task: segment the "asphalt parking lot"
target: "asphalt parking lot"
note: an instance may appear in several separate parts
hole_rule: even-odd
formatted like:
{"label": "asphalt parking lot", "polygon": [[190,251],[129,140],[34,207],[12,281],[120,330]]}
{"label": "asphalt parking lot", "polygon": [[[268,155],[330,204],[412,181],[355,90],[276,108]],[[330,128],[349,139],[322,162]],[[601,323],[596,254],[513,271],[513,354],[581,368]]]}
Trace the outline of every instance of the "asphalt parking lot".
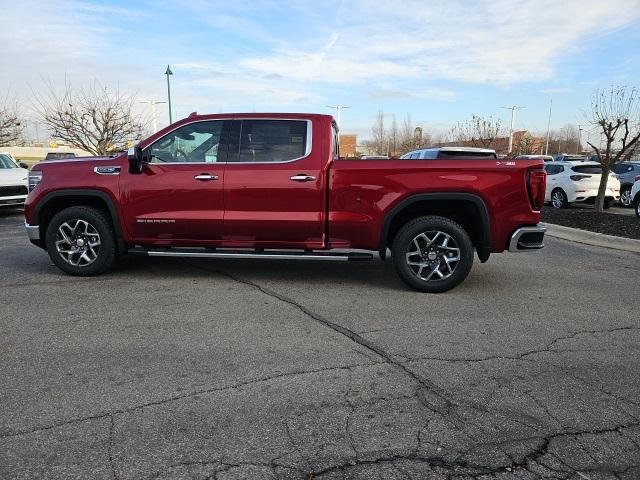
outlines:
{"label": "asphalt parking lot", "polygon": [[64,276],[24,236],[20,211],[0,213],[0,479],[180,479],[523,479],[640,479],[640,316],[637,309],[640,255],[548,239],[546,249],[537,253],[495,255],[484,266],[477,263],[467,281],[448,294],[430,295],[409,291],[397,278],[390,263],[324,264],[299,262],[197,261],[133,258],[102,277],[83,279]]}

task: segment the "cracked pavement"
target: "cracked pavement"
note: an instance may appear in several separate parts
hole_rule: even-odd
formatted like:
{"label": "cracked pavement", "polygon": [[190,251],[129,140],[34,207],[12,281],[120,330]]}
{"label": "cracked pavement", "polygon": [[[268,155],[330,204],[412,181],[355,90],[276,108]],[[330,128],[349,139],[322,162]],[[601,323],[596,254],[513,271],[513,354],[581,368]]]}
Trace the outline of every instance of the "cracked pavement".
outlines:
{"label": "cracked pavement", "polygon": [[640,255],[548,239],[542,253],[494,255],[484,266],[477,262],[467,281],[448,294],[430,295],[409,291],[397,278],[389,261],[352,264],[229,260],[205,261],[132,258],[107,275],[86,279],[67,277],[51,266],[45,253],[27,243],[19,211],[0,212],[0,479],[9,479],[457,479],[640,479],[640,317],[635,313]]}

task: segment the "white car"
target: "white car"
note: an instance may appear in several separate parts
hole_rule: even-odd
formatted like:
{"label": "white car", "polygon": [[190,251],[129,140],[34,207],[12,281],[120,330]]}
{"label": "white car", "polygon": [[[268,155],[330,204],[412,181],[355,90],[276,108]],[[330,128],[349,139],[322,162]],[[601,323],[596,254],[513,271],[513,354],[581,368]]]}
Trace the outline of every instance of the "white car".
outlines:
{"label": "white car", "polygon": [[640,218],[640,176],[637,176],[631,190],[631,194],[632,204],[634,206],[635,212],[637,217]]}
{"label": "white car", "polygon": [[[560,162],[550,162],[544,165],[547,174],[545,202],[550,202],[554,208],[566,208],[572,203],[582,202],[587,203],[593,203],[597,195],[601,178],[602,166],[596,162],[573,161],[562,161]],[[620,195],[620,183],[614,174],[610,174],[608,180],[604,207],[609,208],[615,201],[619,201]]]}
{"label": "white car", "polygon": [[15,163],[9,155],[4,154],[0,154],[0,206],[19,205],[24,205],[28,192],[28,170]]}

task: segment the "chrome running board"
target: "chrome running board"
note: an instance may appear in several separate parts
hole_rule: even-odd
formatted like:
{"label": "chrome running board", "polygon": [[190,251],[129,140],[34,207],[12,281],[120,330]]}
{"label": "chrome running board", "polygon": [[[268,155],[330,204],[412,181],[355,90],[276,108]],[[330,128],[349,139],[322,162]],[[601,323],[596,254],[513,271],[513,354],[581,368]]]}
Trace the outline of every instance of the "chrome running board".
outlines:
{"label": "chrome running board", "polygon": [[152,249],[148,249],[140,247],[129,249],[129,253],[157,257],[205,258],[250,259],[289,260],[343,261],[365,261],[373,259],[373,254],[357,252],[347,252],[315,251],[305,252],[285,250],[243,250],[217,249],[210,251],[204,249],[188,248]]}

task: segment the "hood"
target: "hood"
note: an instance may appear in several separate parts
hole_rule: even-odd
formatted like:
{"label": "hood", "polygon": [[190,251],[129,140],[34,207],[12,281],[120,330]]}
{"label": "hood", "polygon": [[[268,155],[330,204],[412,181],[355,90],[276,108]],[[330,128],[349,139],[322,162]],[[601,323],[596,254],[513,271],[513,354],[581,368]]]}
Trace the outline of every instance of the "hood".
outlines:
{"label": "hood", "polygon": [[12,168],[8,169],[0,169],[0,186],[8,186],[23,185],[27,185],[28,170],[21,168]]}

